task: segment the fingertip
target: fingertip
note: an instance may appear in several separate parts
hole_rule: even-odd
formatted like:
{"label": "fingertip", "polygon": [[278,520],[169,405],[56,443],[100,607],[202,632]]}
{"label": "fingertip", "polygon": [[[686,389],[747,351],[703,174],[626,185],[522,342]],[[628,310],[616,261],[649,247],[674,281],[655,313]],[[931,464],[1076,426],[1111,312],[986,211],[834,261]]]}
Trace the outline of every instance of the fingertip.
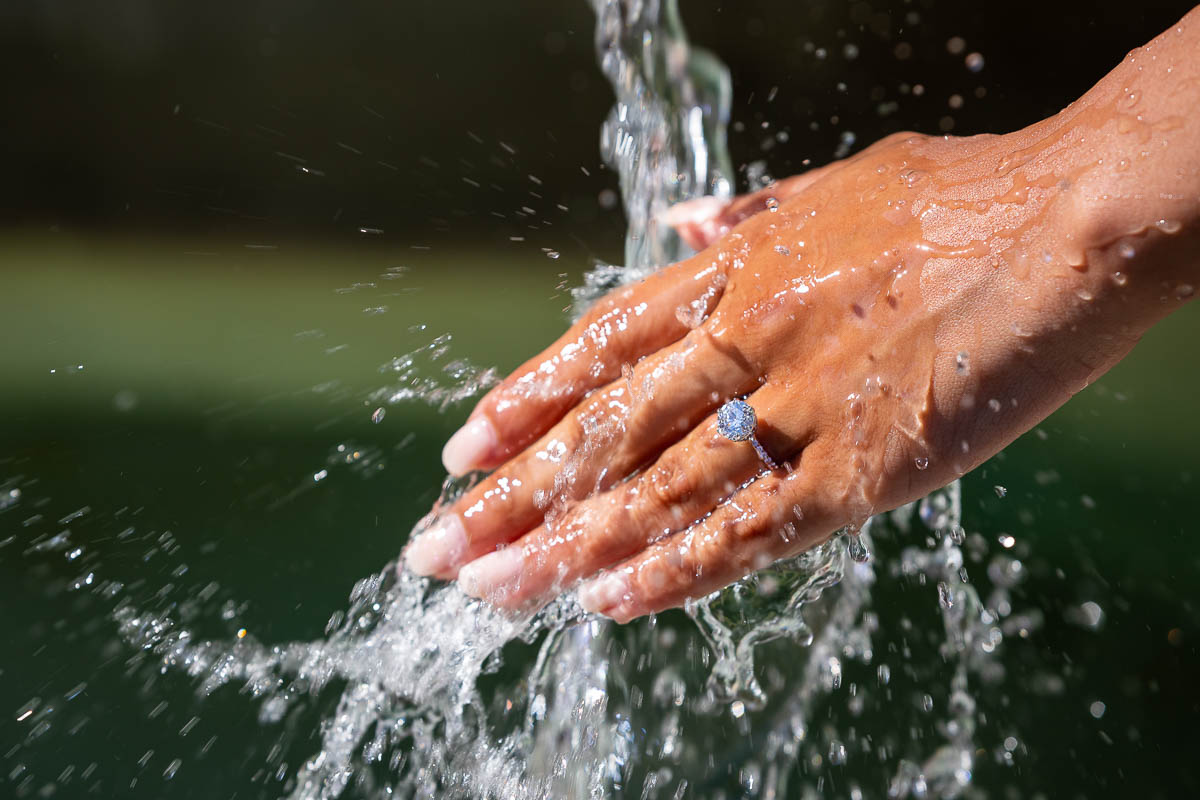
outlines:
{"label": "fingertip", "polygon": [[674,228],[689,224],[700,225],[717,217],[730,202],[726,199],[713,196],[706,196],[674,204],[655,215],[660,222]]}
{"label": "fingertip", "polygon": [[444,446],[442,453],[443,466],[451,475],[460,476],[477,469],[485,467],[488,459],[497,447],[498,438],[494,427],[485,414],[477,414],[451,436]]}
{"label": "fingertip", "polygon": [[458,578],[459,585],[463,592],[475,598],[484,599],[503,604],[516,592],[524,567],[524,557],[521,547],[515,546],[495,551],[470,562],[459,571]]}
{"label": "fingertip", "polygon": [[452,571],[467,550],[467,540],[464,527],[457,514],[449,513],[440,518],[436,523],[413,539],[404,552],[404,562],[412,572],[422,576],[436,575]]}
{"label": "fingertip", "polygon": [[606,574],[581,585],[577,593],[580,604],[585,611],[610,617],[622,621],[629,621],[618,619],[618,615],[629,598],[630,586],[628,576],[621,571]]}

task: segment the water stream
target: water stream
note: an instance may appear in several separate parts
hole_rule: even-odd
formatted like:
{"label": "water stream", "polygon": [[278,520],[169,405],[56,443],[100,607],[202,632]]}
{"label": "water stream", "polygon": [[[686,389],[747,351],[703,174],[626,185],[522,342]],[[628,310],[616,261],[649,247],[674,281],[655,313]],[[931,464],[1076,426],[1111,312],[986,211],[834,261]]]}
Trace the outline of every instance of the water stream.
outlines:
{"label": "water stream", "polygon": [[[976,706],[979,689],[1006,680],[998,655],[1003,640],[1035,624],[1014,611],[1009,590],[1021,579],[1021,562],[965,534],[958,483],[912,505],[873,519],[854,537],[841,536],[674,613],[620,627],[584,615],[569,593],[534,615],[505,615],[448,587],[384,566],[355,585],[346,608],[335,612],[323,639],[272,643],[242,631],[232,639],[204,633],[213,614],[236,616],[237,601],[200,593],[180,599],[173,583],[133,596],[100,568],[83,570],[71,589],[107,606],[102,621],[119,631],[120,649],[104,653],[152,695],[160,677],[185,676],[200,697],[227,703],[231,686],[248,719],[273,741],[252,780],[260,795],[305,799],[345,797],[582,798],[785,797],[958,797],[969,791],[981,753],[994,763],[1012,759],[1011,730],[989,729]],[[687,255],[681,241],[655,221],[655,213],[680,199],[732,193],[732,172],[724,141],[731,97],[729,76],[717,58],[688,46],[675,0],[593,0],[599,62],[618,99],[601,132],[603,155],[619,176],[629,228],[623,266],[598,266],[575,293],[577,309],[606,289]],[[421,399],[441,407],[475,393],[494,377],[459,361],[442,368],[438,340],[393,364],[398,383],[370,395],[380,420],[387,405]],[[26,776],[21,747],[37,747],[38,726],[56,724],[56,701],[34,698],[16,716],[31,731],[23,744],[4,755],[11,783],[27,795],[46,786],[86,786],[85,768],[54,781]],[[72,556],[73,540],[66,534],[31,542],[25,557]],[[880,581],[919,588],[907,603],[882,606],[872,598]],[[30,489],[0,486],[0,508],[31,502]],[[423,383],[421,357],[448,379]],[[178,546],[167,531],[152,546],[168,554]],[[439,503],[464,490],[464,482],[447,481]],[[168,781],[183,765],[173,759],[160,772]]]}

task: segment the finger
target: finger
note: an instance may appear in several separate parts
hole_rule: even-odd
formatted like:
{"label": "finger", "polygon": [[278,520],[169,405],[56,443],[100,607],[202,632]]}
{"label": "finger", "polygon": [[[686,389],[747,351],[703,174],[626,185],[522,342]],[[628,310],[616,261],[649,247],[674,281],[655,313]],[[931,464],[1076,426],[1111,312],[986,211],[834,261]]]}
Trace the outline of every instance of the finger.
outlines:
{"label": "finger", "polygon": [[675,204],[658,214],[658,221],[672,228],[688,246],[699,252],[720,237],[723,211],[731,204],[731,199],[706,196]]}
{"label": "finger", "polygon": [[443,463],[450,474],[461,475],[472,470],[494,468],[541,436],[588,392],[618,378],[621,367],[682,338],[691,327],[688,314],[679,313],[681,308],[703,319],[716,305],[724,286],[723,268],[708,258],[692,259],[660,271],[635,286],[619,289],[603,297],[585,316],[544,352],[526,362],[480,401],[467,424],[450,438],[443,451]]}
{"label": "finger", "polygon": [[672,227],[688,246],[699,251],[714,243],[742,221],[770,209],[773,203],[782,203],[802,192],[825,174],[829,165],[772,183],[769,187],[728,200],[712,197],[704,197],[675,204],[658,215],[659,221]]}
{"label": "finger", "polygon": [[[510,607],[519,607],[642,551],[648,544],[687,527],[708,513],[749,479],[768,469],[749,442],[731,442],[720,433],[715,413],[664,453],[637,478],[583,501],[566,514],[535,529],[511,546],[485,556],[465,566],[458,577],[464,592]],[[770,387],[758,391],[748,399],[768,419],[782,420],[782,426],[760,424],[756,435],[775,461],[788,465],[810,434],[802,414],[790,413],[796,402],[783,391]]]}
{"label": "finger", "polygon": [[846,522],[840,505],[821,485],[821,478],[810,465],[821,463],[820,443],[805,448],[791,474],[767,473],[721,505],[713,514],[690,528],[651,545],[642,552],[579,589],[579,601],[588,611],[603,614],[623,623],[637,617],[675,607],[689,599],[707,595],[778,559],[816,546]]}
{"label": "finger", "polygon": [[463,496],[431,528],[414,539],[404,553],[408,566],[417,573],[453,577],[459,566],[523,535],[570,502],[611,486],[656,456],[699,424],[721,400],[754,388],[759,380],[753,368],[736,350],[715,342],[705,326],[692,331],[684,339],[644,359],[624,377],[589,396],[539,440]]}

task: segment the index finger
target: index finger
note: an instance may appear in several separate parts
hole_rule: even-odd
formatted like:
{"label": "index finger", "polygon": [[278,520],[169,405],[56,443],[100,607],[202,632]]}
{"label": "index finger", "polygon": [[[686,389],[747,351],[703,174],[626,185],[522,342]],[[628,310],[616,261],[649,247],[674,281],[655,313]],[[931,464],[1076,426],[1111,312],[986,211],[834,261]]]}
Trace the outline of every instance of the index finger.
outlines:
{"label": "index finger", "polygon": [[457,476],[473,470],[495,468],[532,443],[559,421],[588,392],[619,378],[623,366],[679,340],[715,308],[725,285],[722,253],[710,253],[661,270],[636,285],[618,289],[605,296],[548,349],[523,364],[479,402],[465,425],[449,439],[443,451],[443,462],[448,472]]}

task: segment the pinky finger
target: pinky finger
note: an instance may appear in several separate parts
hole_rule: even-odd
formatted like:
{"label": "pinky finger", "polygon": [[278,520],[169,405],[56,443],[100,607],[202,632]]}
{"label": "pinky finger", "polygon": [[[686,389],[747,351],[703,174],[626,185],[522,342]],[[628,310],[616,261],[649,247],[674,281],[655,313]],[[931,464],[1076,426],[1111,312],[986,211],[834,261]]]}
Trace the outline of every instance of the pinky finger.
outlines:
{"label": "pinky finger", "polygon": [[[702,597],[780,559],[817,546],[844,524],[841,504],[822,496],[821,481],[808,475],[818,471],[797,469],[786,475],[768,473],[733,496],[695,526],[657,542],[630,559],[580,587],[579,600],[586,611],[602,614],[624,623],[641,616],[682,605],[688,599]],[[802,454],[801,461],[812,454],[811,447]]]}

